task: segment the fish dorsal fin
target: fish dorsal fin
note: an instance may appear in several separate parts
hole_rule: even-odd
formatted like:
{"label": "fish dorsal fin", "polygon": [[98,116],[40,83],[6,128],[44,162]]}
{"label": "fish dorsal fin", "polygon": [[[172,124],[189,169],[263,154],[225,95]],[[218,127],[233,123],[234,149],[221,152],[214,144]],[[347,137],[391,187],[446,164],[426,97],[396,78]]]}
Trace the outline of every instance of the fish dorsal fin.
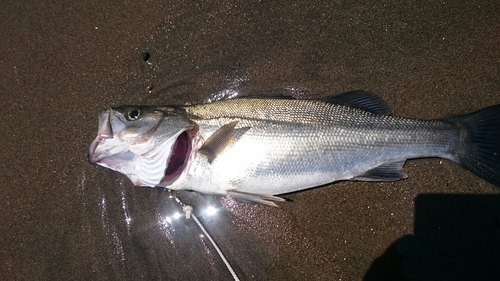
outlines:
{"label": "fish dorsal fin", "polygon": [[244,96],[236,97],[233,99],[296,99],[296,98],[290,95],[282,94],[251,94]]}
{"label": "fish dorsal fin", "polygon": [[346,106],[363,110],[369,112],[382,115],[391,115],[392,113],[390,109],[386,103],[380,97],[375,94],[368,91],[356,90],[336,95],[324,97],[316,100],[318,100],[329,103],[338,104]]}
{"label": "fish dorsal fin", "polygon": [[364,181],[393,181],[401,179],[407,178],[406,174],[403,170],[403,166],[406,160],[405,159],[393,162],[389,162],[383,163],[371,169],[360,175],[353,178],[353,180]]}
{"label": "fish dorsal fin", "polygon": [[244,192],[242,192],[234,190],[228,190],[227,193],[229,195],[237,200],[243,201],[249,203],[256,203],[270,206],[274,207],[278,207],[278,206],[275,202],[285,202],[286,200],[280,197],[271,195],[256,194]]}
{"label": "fish dorsal fin", "polygon": [[[362,90],[354,90],[356,91],[351,91],[340,94],[315,99],[323,102],[342,105],[363,110],[372,113],[382,115],[391,115],[392,112],[384,100],[383,100],[377,95],[371,92]],[[248,99],[296,99],[295,97],[289,95],[283,94],[253,94],[251,95],[236,97],[235,99],[245,98]]]}
{"label": "fish dorsal fin", "polygon": [[202,146],[199,150],[199,152],[207,156],[207,157],[210,164],[226,147],[230,142],[230,141],[233,136],[234,129],[239,121],[234,121],[224,125],[217,130],[204,142]]}

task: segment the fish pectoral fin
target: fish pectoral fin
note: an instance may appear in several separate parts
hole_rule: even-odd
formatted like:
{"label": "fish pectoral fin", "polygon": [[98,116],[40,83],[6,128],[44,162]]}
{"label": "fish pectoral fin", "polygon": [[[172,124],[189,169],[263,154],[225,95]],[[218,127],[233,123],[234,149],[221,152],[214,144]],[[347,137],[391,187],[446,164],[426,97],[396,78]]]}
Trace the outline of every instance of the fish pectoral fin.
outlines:
{"label": "fish pectoral fin", "polygon": [[216,131],[204,142],[202,146],[199,150],[199,152],[207,156],[209,163],[211,163],[226,147],[230,142],[233,136],[234,129],[239,121],[233,121],[233,122],[226,124],[221,127]]}
{"label": "fish pectoral fin", "polygon": [[399,161],[382,163],[382,164],[374,168],[369,170],[364,173],[353,178],[352,180],[363,181],[392,181],[407,178],[406,174],[403,170],[403,166],[406,160],[405,159]]}
{"label": "fish pectoral fin", "polygon": [[273,202],[283,202],[287,201],[283,198],[277,196],[260,194],[256,194],[244,192],[242,192],[234,190],[229,190],[228,189],[227,194],[237,200],[242,201],[248,203],[256,203],[270,206],[274,207],[278,207],[279,206]]}
{"label": "fish pectoral fin", "polygon": [[363,110],[369,112],[382,115],[391,115],[392,113],[389,107],[384,100],[375,94],[368,91],[356,90],[336,95],[324,97],[317,100],[329,103],[342,105]]}

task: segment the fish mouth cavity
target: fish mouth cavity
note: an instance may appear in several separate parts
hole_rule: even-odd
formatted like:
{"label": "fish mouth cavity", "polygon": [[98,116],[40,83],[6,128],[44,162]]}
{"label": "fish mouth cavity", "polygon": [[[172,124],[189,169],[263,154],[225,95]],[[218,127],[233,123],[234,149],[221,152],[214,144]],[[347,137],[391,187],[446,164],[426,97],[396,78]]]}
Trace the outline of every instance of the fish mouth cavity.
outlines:
{"label": "fish mouth cavity", "polygon": [[164,176],[161,180],[159,185],[167,187],[177,180],[185,168],[188,161],[187,161],[192,149],[192,133],[190,130],[186,130],[179,135],[173,145],[171,150],[171,154],[167,161]]}

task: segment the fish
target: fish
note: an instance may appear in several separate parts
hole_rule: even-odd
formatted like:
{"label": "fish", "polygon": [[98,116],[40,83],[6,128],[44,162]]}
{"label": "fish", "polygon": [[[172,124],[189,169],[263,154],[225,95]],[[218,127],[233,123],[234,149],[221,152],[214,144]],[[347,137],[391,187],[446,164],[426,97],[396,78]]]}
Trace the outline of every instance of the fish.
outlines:
{"label": "fish", "polygon": [[284,201],[282,195],[345,180],[360,181],[393,181],[408,178],[403,168],[407,159],[437,157],[453,161],[500,188],[500,103],[472,113],[445,119],[433,120],[411,119],[393,116],[389,106],[377,95],[369,91],[357,90],[337,95],[314,99],[301,99],[280,95],[257,95],[192,105],[144,106],[124,105],[100,111],[98,133],[88,150],[88,162],[117,171],[128,177],[135,186],[159,187],[174,190],[190,190],[208,194],[228,195],[241,200],[276,206],[276,202]]}

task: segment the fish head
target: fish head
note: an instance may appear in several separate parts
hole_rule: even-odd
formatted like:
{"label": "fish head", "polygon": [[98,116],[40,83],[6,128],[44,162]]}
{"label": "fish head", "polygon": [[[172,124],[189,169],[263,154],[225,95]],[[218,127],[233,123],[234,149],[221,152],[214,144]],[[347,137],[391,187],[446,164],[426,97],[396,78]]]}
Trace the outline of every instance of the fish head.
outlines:
{"label": "fish head", "polygon": [[183,114],[183,110],[177,107],[127,106],[120,106],[101,111],[99,115],[99,124],[97,136],[90,146],[88,153],[88,159],[90,163],[99,165],[119,172],[125,175],[137,186],[148,186],[153,187],[158,185],[167,186],[176,180],[184,169],[191,152],[192,140],[199,127]]}

